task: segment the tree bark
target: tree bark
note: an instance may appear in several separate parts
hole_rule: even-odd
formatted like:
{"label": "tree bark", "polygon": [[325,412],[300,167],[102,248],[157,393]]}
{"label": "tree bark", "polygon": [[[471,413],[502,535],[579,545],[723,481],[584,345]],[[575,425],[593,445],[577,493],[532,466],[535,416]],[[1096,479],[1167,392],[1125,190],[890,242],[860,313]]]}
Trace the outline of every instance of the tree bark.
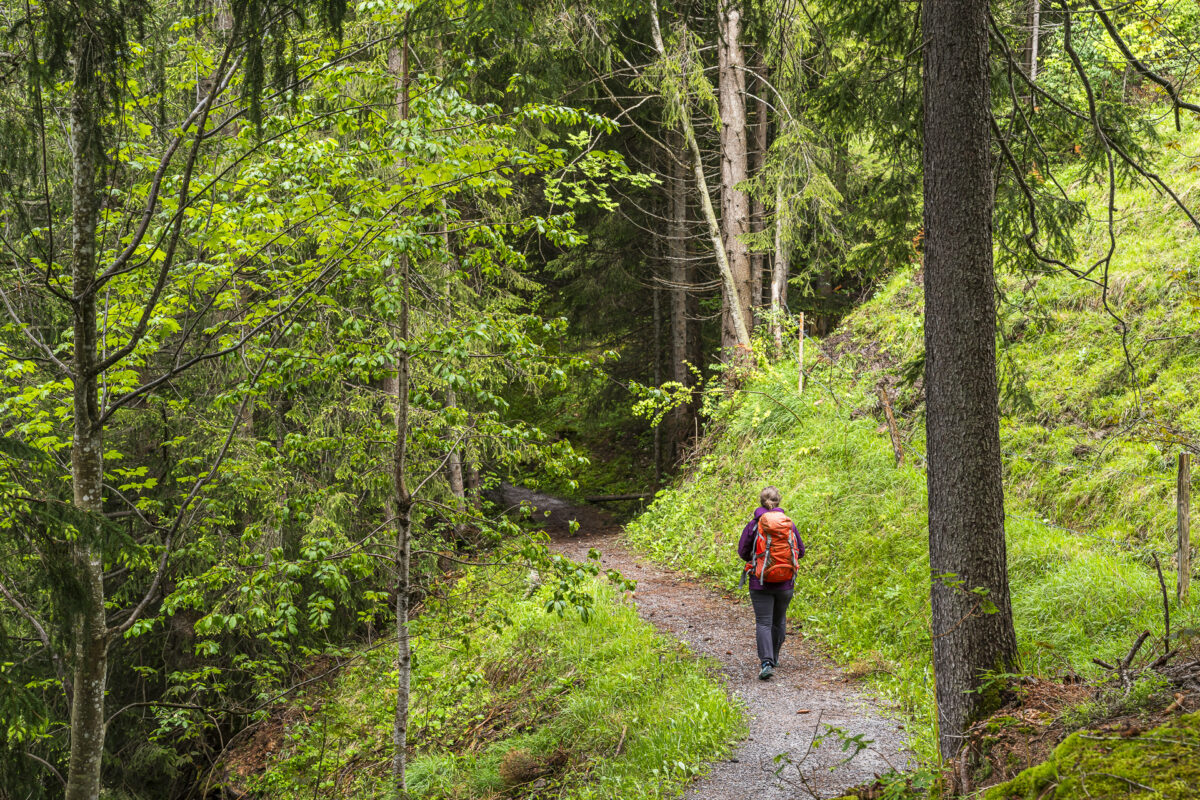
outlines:
{"label": "tree bark", "polygon": [[[449,487],[454,498],[456,510],[461,514],[466,511],[466,490],[464,479],[462,451],[456,440],[458,436],[453,428],[447,435],[447,440],[450,450],[447,456],[447,472]],[[452,252],[447,209],[443,204],[443,224],[442,235],[444,250],[447,255],[448,261],[446,270],[448,287],[452,290],[453,278],[458,266]],[[452,409],[458,407],[457,395],[453,388],[446,388],[446,407]],[[447,316],[447,323],[452,322],[453,304],[448,299]],[[457,536],[461,537],[464,527],[461,521],[457,521],[454,527]]]}
{"label": "tree bark", "polygon": [[[411,654],[409,635],[409,605],[411,574],[411,514],[413,499],[406,482],[410,378],[407,342],[409,335],[409,299],[410,265],[408,253],[400,253],[401,289],[400,340],[404,345],[397,362],[394,470],[396,550],[395,561],[397,584],[395,604],[397,643],[397,698],[393,729],[393,793],[396,800],[406,799],[407,731],[410,706]],[[394,50],[389,57],[395,56],[398,79],[397,107],[400,119],[407,119],[409,114],[409,43],[407,32],[402,38],[398,54]]]}
{"label": "tree bark", "polygon": [[741,10],[736,0],[718,0],[718,89],[721,153],[721,217],[722,239],[727,256],[738,303],[726,302],[723,307],[722,346],[731,354],[741,342],[733,315],[740,312],[742,326],[749,332],[753,327],[752,277],[749,250],[744,238],[750,231],[750,199],[748,193],[738,187],[748,179],[747,118],[745,96],[745,61],[741,46]]}
{"label": "tree bark", "polygon": [[[677,105],[680,128],[691,156],[693,174],[702,210],[722,280],[724,304],[733,310],[728,316],[734,328],[735,347],[748,355],[750,350],[750,339],[736,280],[724,247],[719,223],[712,205],[702,157],[691,120],[687,97],[667,97],[668,102]],[[651,30],[656,51],[663,60],[668,59],[658,17],[657,0],[651,0]]]}
{"label": "tree bark", "polygon": [[924,0],[924,139],[925,315],[929,529],[933,650],[941,755],[948,760],[960,748],[965,728],[993,708],[994,698],[978,691],[984,671],[1010,669],[1018,656],[1007,580],[996,367],[989,117],[988,0]]}
{"label": "tree bark", "polygon": [[1040,35],[1040,0],[1031,0],[1029,12],[1029,22],[1030,34],[1026,50],[1027,60],[1027,73],[1031,81],[1036,81],[1038,73],[1039,43]]}
{"label": "tree bark", "polygon": [[777,186],[775,194],[774,255],[772,266],[772,278],[770,286],[770,306],[772,313],[772,334],[776,350],[776,357],[781,357],[783,353],[782,318],[787,308],[787,282],[790,258],[790,251],[784,232],[785,217],[784,210],[785,200],[781,187]]}
{"label": "tree bark", "polygon": [[[409,637],[409,604],[411,573],[411,511],[413,503],[406,481],[407,432],[409,408],[409,357],[406,351],[399,356],[396,422],[396,440],[394,461],[396,554],[395,563],[397,582],[395,605],[397,641],[397,697],[393,731],[393,792],[396,800],[407,798],[406,775],[407,730],[410,706],[411,666],[411,651]],[[408,255],[402,254],[402,264],[404,297],[402,303],[401,340],[408,340]]]}
{"label": "tree bark", "polygon": [[[656,282],[652,286],[653,348],[653,384],[660,387],[663,381],[662,371],[662,309],[660,289]],[[656,485],[661,486],[662,482],[663,462],[663,425],[654,425],[653,452]]]}
{"label": "tree bark", "polygon": [[[455,499],[456,509],[460,512],[466,512],[466,491],[461,451],[454,441],[454,434],[452,430],[448,440],[450,448],[447,458],[447,476],[451,493]],[[457,408],[457,393],[452,389],[447,389],[446,396],[446,408]],[[456,530],[460,529],[462,525],[456,524]]]}
{"label": "tree bark", "polygon": [[74,506],[93,515],[72,545],[72,563],[81,591],[80,606],[73,619],[74,652],[70,758],[66,791],[66,800],[95,800],[100,794],[102,758],[106,734],[104,698],[106,688],[108,639],[100,535],[98,519],[103,506],[103,427],[99,422],[97,366],[98,343],[95,288],[96,268],[96,235],[100,209],[96,181],[101,152],[99,104],[90,56],[91,48],[100,46],[91,35],[80,32],[73,49],[74,75],[70,105],[72,160],[72,238],[71,247],[73,292],[77,299],[73,307],[73,358],[71,364],[73,391],[72,483]]}
{"label": "tree bark", "polygon": [[[691,385],[687,363],[689,359],[689,316],[689,293],[687,288],[691,283],[691,271],[688,260],[687,235],[687,200],[686,167],[678,156],[670,160],[669,201],[668,256],[670,273],[671,337],[671,380],[686,387]],[[676,465],[682,458],[685,441],[692,435],[691,404],[682,404],[672,411],[671,462]],[[673,145],[680,145],[678,133],[672,131],[670,140]]]}
{"label": "tree bark", "polygon": [[[760,50],[755,50],[754,63],[754,72],[757,77],[754,124],[754,142],[752,150],[752,173],[757,177],[764,167],[770,142],[770,119],[768,105],[766,99],[767,89],[765,81],[767,66]],[[766,248],[760,243],[751,254],[751,286],[752,308],[758,308],[766,304],[764,297],[764,276],[768,263]],[[759,197],[751,197],[750,226],[752,233],[759,234],[766,230],[766,206]]]}

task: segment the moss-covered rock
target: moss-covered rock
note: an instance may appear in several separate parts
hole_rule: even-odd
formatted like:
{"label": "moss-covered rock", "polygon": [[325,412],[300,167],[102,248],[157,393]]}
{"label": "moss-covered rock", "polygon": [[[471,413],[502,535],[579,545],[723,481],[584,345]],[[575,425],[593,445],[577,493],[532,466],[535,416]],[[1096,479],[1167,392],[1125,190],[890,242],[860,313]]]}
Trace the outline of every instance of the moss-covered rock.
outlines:
{"label": "moss-covered rock", "polygon": [[1119,733],[1081,731],[1071,735],[1058,746],[1049,761],[1026,770],[1009,782],[993,787],[986,792],[985,800],[1072,800],[1076,798],[1113,798],[1142,797],[1166,800],[1183,800],[1197,797],[1200,792],[1200,713],[1182,716],[1167,724],[1138,736],[1124,736]]}

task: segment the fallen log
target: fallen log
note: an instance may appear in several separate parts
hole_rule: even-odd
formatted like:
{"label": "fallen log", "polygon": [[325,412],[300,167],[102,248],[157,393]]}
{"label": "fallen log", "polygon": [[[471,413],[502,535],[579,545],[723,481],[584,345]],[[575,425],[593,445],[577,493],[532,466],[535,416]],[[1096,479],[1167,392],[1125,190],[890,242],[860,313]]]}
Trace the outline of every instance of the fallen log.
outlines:
{"label": "fallen log", "polygon": [[656,493],[637,493],[614,495],[610,495],[588,496],[584,498],[587,502],[592,503],[610,502],[645,499],[650,499],[656,496]]}

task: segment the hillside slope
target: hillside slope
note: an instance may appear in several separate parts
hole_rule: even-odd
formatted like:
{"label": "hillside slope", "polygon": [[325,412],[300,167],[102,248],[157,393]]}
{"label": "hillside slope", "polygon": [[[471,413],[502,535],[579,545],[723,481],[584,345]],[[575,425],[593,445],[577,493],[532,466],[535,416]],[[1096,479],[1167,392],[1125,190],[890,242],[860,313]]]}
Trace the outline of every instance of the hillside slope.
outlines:
{"label": "hillside slope", "polygon": [[[1160,559],[1172,597],[1175,542],[1175,464],[1179,450],[1200,448],[1200,316],[1200,237],[1166,199],[1136,186],[1119,193],[1116,230],[1120,243],[1108,280],[1107,307],[1101,287],[1061,274],[999,275],[999,360],[1009,565],[1024,670],[1045,675],[1065,672],[1095,676],[1092,658],[1111,659],[1123,654],[1140,630],[1162,631],[1162,608],[1154,558]],[[933,754],[924,443],[922,276],[916,264],[897,274],[807,357],[808,386],[797,394],[795,360],[765,364],[743,393],[715,404],[712,430],[683,481],[660,497],[629,530],[632,542],[657,557],[732,589],[739,578],[734,542],[763,485],[777,485],[809,548],[791,612],[795,621],[863,675],[910,720],[918,752]],[[1181,154],[1161,172],[1189,200],[1198,193],[1193,160]],[[898,413],[905,464],[896,467],[878,392],[885,385]],[[1086,262],[1108,244],[1104,221],[1079,232]],[[1171,608],[1174,627],[1196,627],[1198,607]],[[1180,152],[1194,152],[1199,141],[1194,130],[1168,145]],[[1101,198],[1087,185],[1071,188],[1100,211]]]}

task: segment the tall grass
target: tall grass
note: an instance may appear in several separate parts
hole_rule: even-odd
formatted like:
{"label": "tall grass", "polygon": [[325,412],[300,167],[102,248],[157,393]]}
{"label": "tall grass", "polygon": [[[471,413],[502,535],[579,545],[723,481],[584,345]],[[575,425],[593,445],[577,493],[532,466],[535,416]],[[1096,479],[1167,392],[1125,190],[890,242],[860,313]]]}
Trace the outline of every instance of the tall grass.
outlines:
{"label": "tall grass", "polygon": [[[455,587],[457,597],[470,599],[472,613],[464,617],[454,602],[429,610],[417,620],[411,730],[415,744],[407,777],[415,798],[446,799],[552,796],[573,800],[673,798],[739,737],[743,729],[740,709],[731,704],[709,667],[678,643],[659,636],[604,583],[595,582],[596,601],[589,621],[547,614],[539,592],[526,597],[523,584],[509,589],[495,585],[486,574],[470,574]],[[359,799],[387,797],[390,737],[395,697],[394,647],[384,647],[369,651],[328,690],[308,697],[306,718],[290,725],[282,753],[253,783],[256,790],[283,800],[318,796]]]}

